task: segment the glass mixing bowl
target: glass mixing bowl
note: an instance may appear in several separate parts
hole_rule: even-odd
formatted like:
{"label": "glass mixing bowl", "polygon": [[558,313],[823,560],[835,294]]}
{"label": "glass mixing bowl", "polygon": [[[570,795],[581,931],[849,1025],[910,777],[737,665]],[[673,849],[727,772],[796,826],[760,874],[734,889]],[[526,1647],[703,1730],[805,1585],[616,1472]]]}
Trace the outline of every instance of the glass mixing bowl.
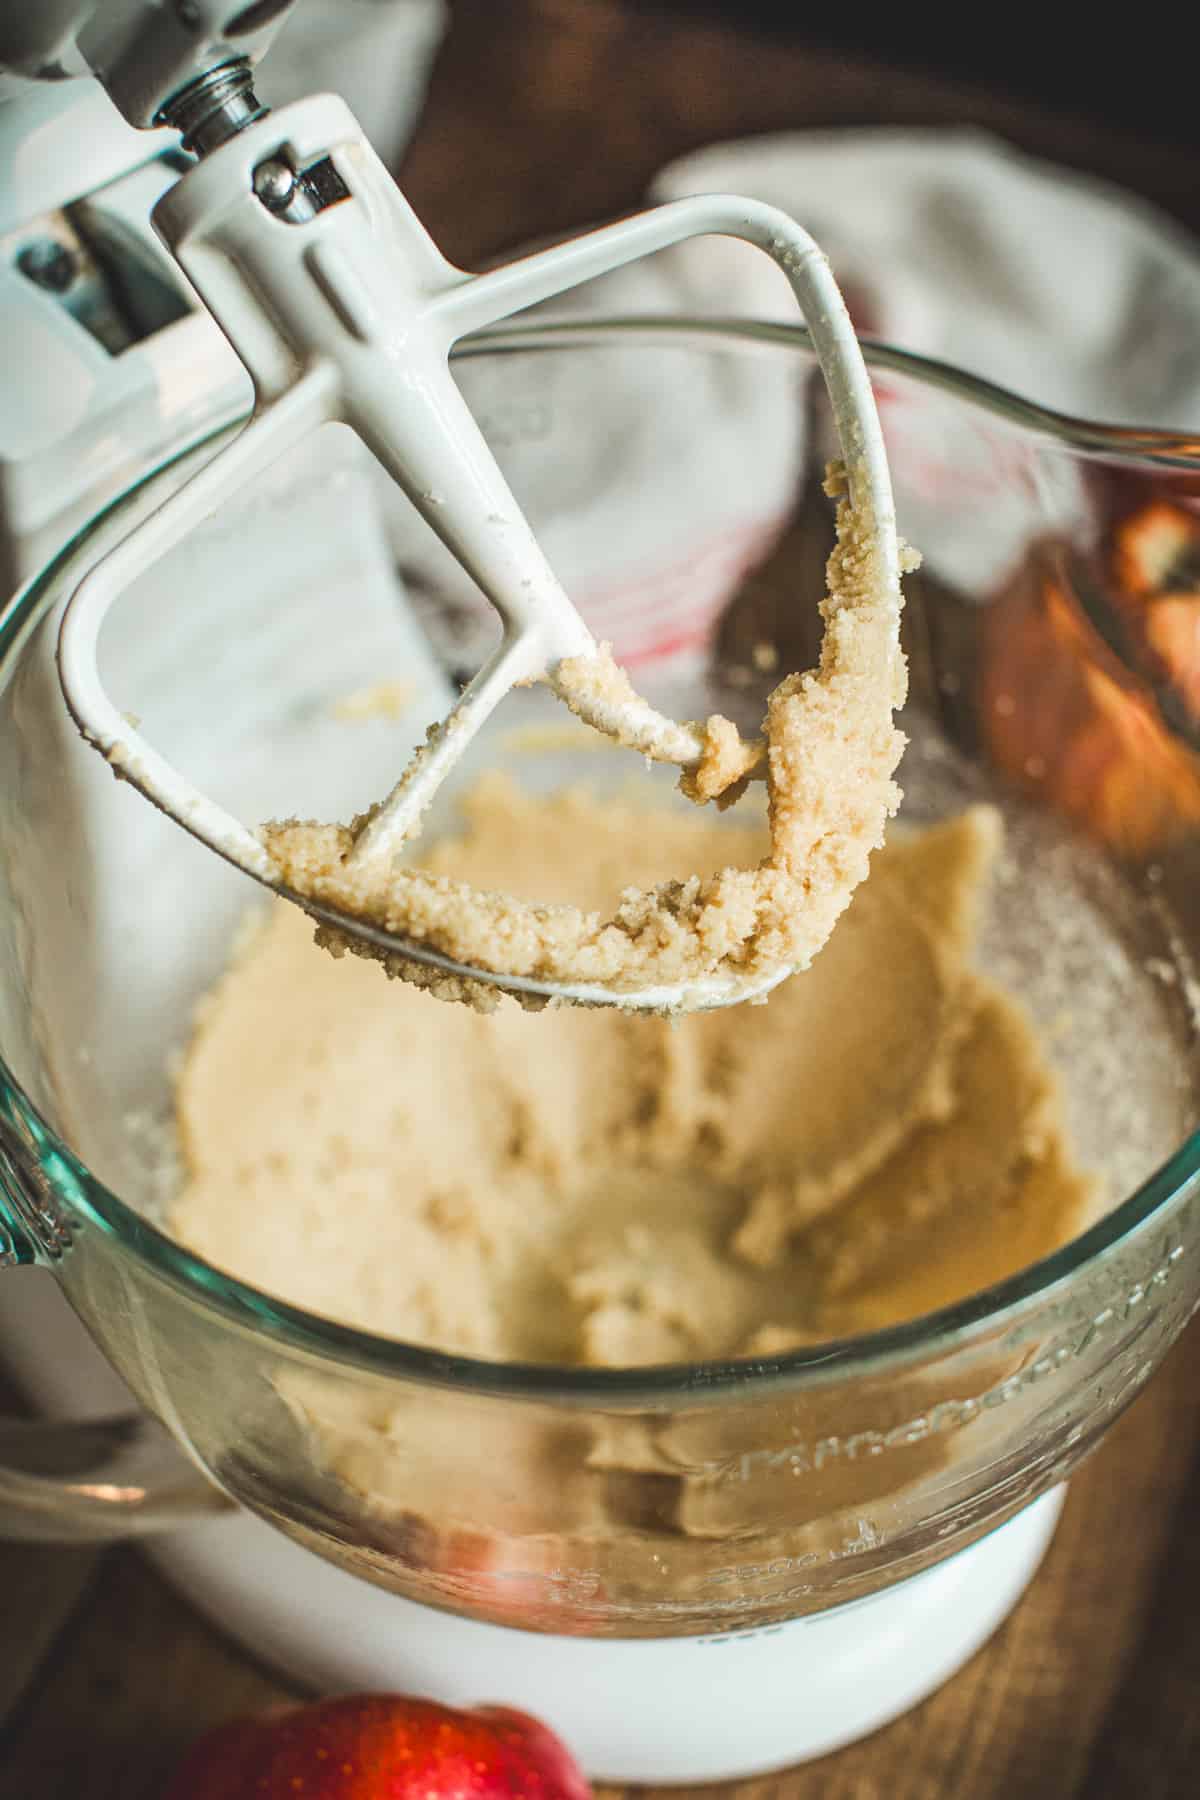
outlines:
{"label": "glass mixing bowl", "polygon": [[[1106,1180],[1110,1207],[1082,1237],[997,1286],[886,1332],[751,1361],[615,1370],[489,1364],[355,1331],[252,1290],[185,1251],[157,1223],[171,1180],[171,1062],[256,890],[121,785],[78,739],[61,703],[53,662],[57,617],[87,565],[214,447],[211,439],[119,501],[6,609],[0,627],[0,1262],[44,1264],[126,1381],[195,1465],[133,1424],[95,1428],[50,1458],[17,1432],[0,1439],[1,1493],[43,1535],[150,1529],[230,1498],[337,1565],[412,1599],[487,1620],[560,1633],[655,1637],[754,1627],[855,1601],[952,1555],[1064,1480],[1141,1388],[1200,1302],[1195,1032],[1200,683],[1187,629],[1200,547],[1200,444],[1060,419],[950,370],[872,350],[904,532],[926,559],[908,585],[905,816],[928,820],[986,796],[1008,817],[1008,859],[983,935],[982,959],[1043,1025],[1081,1161]],[[753,725],[778,665],[811,661],[831,517],[819,490],[828,432],[804,332],[749,324],[577,320],[509,328],[463,347],[458,376],[568,590],[654,702],[688,718],[718,707]],[[418,735],[385,718],[337,716],[349,689],[409,676],[422,724],[481,659],[495,624],[467,583],[340,432],[331,430],[144,577],[114,617],[102,656],[110,691],[141,716],[147,736],[250,822],[291,812],[344,817],[382,792]],[[623,781],[630,760],[512,727],[566,719],[543,694],[526,693],[501,708],[475,760],[520,765],[532,781]]]}

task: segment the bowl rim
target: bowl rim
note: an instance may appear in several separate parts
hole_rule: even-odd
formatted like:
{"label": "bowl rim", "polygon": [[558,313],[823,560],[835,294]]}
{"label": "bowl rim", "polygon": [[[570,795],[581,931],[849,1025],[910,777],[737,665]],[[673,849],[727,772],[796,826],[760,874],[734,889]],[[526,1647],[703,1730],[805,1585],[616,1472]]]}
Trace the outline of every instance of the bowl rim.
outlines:
{"label": "bowl rim", "polygon": [[[1015,1325],[1037,1305],[1056,1297],[1081,1270],[1097,1270],[1161,1220],[1162,1213],[1187,1201],[1200,1183],[1200,1124],[1144,1183],[1082,1233],[1048,1257],[950,1306],[886,1329],[764,1357],[614,1368],[493,1361],[436,1350],[351,1327],[280,1300],[218,1269],[171,1238],[99,1180],[42,1117],[0,1056],[0,1118],[13,1122],[23,1149],[73,1208],[171,1287],[221,1314],[229,1324],[264,1335],[292,1351],[406,1381],[529,1402],[691,1408],[735,1393],[739,1400],[875,1374],[964,1348],[975,1338]],[[1180,432],[1097,423],[1055,412],[965,370],[874,340],[862,340],[868,365],[953,394],[973,407],[1075,452],[1194,470],[1200,476],[1200,437]],[[811,349],[805,327],[743,319],[659,314],[540,319],[488,328],[457,345],[454,359],[624,343],[793,355]],[[75,557],[112,516],[165,473],[220,437],[232,422],[227,416],[145,470],[102,506],[0,610],[0,675],[4,671]],[[53,1259],[39,1243],[34,1252],[52,1267]]]}

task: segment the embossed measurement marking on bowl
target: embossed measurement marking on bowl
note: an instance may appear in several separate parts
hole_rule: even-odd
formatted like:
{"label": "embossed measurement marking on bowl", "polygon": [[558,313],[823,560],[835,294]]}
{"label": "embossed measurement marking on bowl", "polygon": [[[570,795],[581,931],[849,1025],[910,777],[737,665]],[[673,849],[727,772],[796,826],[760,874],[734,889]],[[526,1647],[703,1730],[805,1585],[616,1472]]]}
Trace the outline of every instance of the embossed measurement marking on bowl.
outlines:
{"label": "embossed measurement marking on bowl", "polygon": [[[63,691],[78,726],[118,773],[199,839],[263,883],[304,904],[363,951],[452,998],[478,997],[480,984],[500,984],[527,999],[562,998],[671,1012],[761,997],[818,950],[866,869],[897,797],[891,778],[901,749],[891,716],[905,695],[899,636],[901,550],[881,429],[861,352],[838,288],[816,243],[784,213],[760,202],[716,196],[678,201],[474,278],[442,259],[340,100],[305,100],[249,125],[176,183],[156,209],[155,223],[255,377],[259,410],[241,435],[86,576],[64,614],[58,657]],[[819,670],[787,678],[771,697],[765,745],[747,750],[724,721],[680,725],[643,701],[582,622],[533,536],[446,364],[450,347],[466,333],[680,240],[709,233],[741,238],[770,255],[787,276],[808,328],[833,411],[845,481]],[[503,641],[379,806],[349,830],[254,832],[201,792],[144,740],[103,688],[96,661],[104,616],[133,579],[301,437],[333,419],[353,428],[502,615]],[[433,889],[413,870],[392,878],[396,856],[478,729],[514,685],[542,678],[586,722],[649,757],[679,764],[695,798],[721,796],[763,761],[771,795],[772,853],[755,871],[723,871],[705,886],[684,878],[628,900],[610,921]],[[328,204],[293,218],[270,203],[279,159],[303,166],[329,162],[337,177]]]}

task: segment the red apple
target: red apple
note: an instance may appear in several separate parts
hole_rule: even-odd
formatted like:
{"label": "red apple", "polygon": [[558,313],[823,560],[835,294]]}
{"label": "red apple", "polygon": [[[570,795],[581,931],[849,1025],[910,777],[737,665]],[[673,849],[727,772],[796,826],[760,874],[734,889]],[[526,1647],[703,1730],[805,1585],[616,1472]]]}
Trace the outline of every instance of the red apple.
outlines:
{"label": "red apple", "polygon": [[361,1695],[326,1700],[258,1720],[237,1722],[208,1735],[194,1747],[163,1800],[589,1800],[590,1788],[567,1749],[549,1729],[522,1712],[495,1706],[462,1712],[427,1700],[385,1695]]}

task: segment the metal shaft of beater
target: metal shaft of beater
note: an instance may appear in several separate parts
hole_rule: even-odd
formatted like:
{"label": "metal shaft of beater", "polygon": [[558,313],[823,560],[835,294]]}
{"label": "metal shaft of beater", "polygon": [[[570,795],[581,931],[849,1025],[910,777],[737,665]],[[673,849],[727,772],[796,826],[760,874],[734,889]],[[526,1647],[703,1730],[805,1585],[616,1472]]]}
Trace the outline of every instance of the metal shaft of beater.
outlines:
{"label": "metal shaft of beater", "polygon": [[[248,59],[241,58],[212,70],[188,84],[161,108],[157,122],[180,131],[183,148],[203,158],[224,146],[244,130],[266,118],[271,110],[259,102],[253,88],[254,71]],[[330,203],[347,197],[348,191],[327,157],[304,171],[293,168],[282,154],[266,159],[254,169],[253,192],[267,211],[290,224],[304,224]]]}
{"label": "metal shaft of beater", "polygon": [[268,109],[259,102],[253,89],[254,73],[248,58],[239,58],[215,68],[188,84],[160,108],[156,123],[180,131],[183,149],[202,157],[222,146],[242,130],[266,116]]}

